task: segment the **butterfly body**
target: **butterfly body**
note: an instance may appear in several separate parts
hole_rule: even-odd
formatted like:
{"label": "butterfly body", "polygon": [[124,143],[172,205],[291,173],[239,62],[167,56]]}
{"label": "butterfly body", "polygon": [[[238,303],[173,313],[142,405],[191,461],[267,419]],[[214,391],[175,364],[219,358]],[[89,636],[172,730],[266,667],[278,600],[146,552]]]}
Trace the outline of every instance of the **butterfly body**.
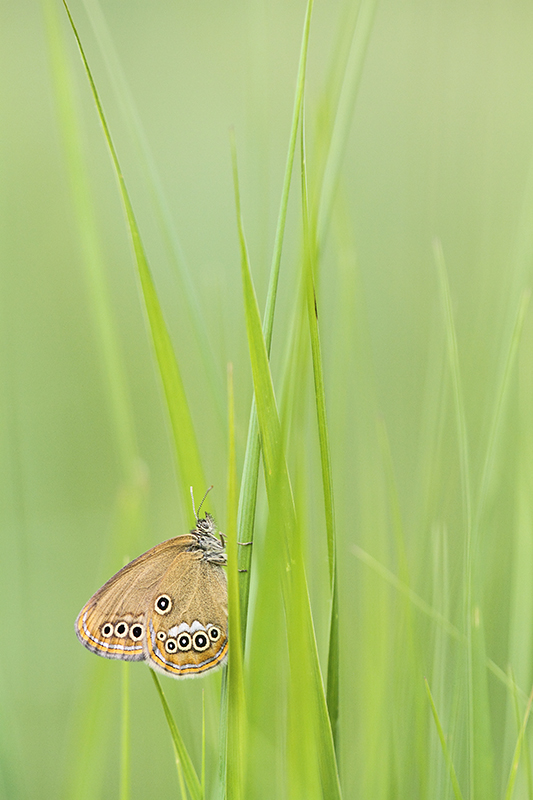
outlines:
{"label": "butterfly body", "polygon": [[76,633],[83,645],[93,652],[107,658],[147,662],[151,668],[175,678],[197,676],[225,662],[228,650],[227,591],[226,575],[222,567],[226,562],[223,537],[215,536],[215,523],[207,514],[190,533],[163,542],[132,561],[117,573],[93,595],[80,612],[76,621]]}

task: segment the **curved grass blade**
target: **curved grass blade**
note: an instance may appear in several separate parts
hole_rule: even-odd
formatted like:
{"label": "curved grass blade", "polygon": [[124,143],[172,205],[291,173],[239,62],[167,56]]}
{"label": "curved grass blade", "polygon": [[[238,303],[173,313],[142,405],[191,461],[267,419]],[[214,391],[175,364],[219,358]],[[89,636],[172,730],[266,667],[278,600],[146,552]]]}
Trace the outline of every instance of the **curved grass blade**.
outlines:
{"label": "curved grass blade", "polygon": [[[519,732],[513,755],[508,782],[505,795],[505,800],[511,800],[513,794],[519,762],[526,731],[527,724],[533,698],[533,690],[532,688],[526,707],[524,718],[521,724],[520,720],[519,699],[516,691],[514,691],[512,697],[517,723],[519,727]],[[531,784],[531,778],[530,759],[527,745],[524,749],[524,757],[528,791],[528,796],[530,799],[532,795]],[[514,675],[511,669],[509,669],[509,678],[514,683]]]}
{"label": "curved grass blade", "polygon": [[186,327],[197,339],[201,359],[205,367],[204,373],[211,386],[221,426],[225,424],[224,394],[220,371],[216,363],[205,326],[202,322],[202,310],[180,241],[176,231],[176,227],[154,157],[112,37],[100,4],[99,0],[84,0],[84,6],[98,43],[112,85],[114,89],[116,101],[126,122],[132,143],[137,151],[139,165],[144,174],[157,221],[173,267],[179,295],[183,297],[184,302],[180,306],[180,315],[183,311],[187,318]]}
{"label": "curved grass blade", "polygon": [[335,523],[332,474],[326,410],[324,381],[318,319],[318,303],[315,289],[314,268],[316,261],[316,231],[310,231],[305,142],[305,115],[302,108],[301,121],[301,167],[303,234],[303,269],[305,285],[314,379],[317,420],[320,450],[328,549],[330,582],[333,590],[335,579]]}
{"label": "curved grass blade", "polygon": [[227,762],[228,746],[227,742],[228,732],[228,712],[229,708],[228,697],[228,668],[226,663],[222,669],[220,695],[220,716],[219,739],[218,788],[220,800],[225,800],[226,796],[226,784]]}
{"label": "curved grass blade", "polygon": [[206,795],[205,794],[206,776],[206,730],[205,707],[205,690],[202,690],[202,757],[201,780],[202,796]]}
{"label": "curved grass blade", "polygon": [[192,800],[203,800],[203,792],[201,784],[187,750],[182,739],[173,717],[162,689],[158,677],[154,671],[150,670],[156,689],[160,698],[161,702],[170,731],[174,749],[177,769],[183,798],[185,798],[185,793],[183,783],[184,779]]}
{"label": "curved grass blade", "polygon": [[132,206],[96,86],[80,39],[66,0],[62,1],[69,19],[80,53],[114,167],[126,215],[134,251],[148,323],[154,347],[172,429],[176,459],[180,477],[179,485],[185,508],[189,503],[188,486],[206,486],[197,443],[179,369],[153,281]]}
{"label": "curved grass blade", "polygon": [[505,800],[511,800],[513,793],[522,747],[524,741],[526,729],[530,714],[533,700],[533,690],[532,688],[528,701],[524,717],[519,733],[513,756],[510,773],[505,795]]}
{"label": "curved grass blade", "polygon": [[129,669],[130,665],[127,661],[122,663],[122,701],[121,724],[121,749],[120,772],[120,800],[128,800],[130,793],[129,771],[130,757],[129,725],[130,721],[129,706]]}
{"label": "curved grass blade", "polygon": [[428,681],[424,678],[426,690],[440,741],[450,776],[450,778],[456,800],[463,800],[463,798],[455,770],[447,745],[445,736],[431,692]]}
{"label": "curved grass blade", "polygon": [[316,248],[316,229],[310,230],[305,141],[305,113],[302,107],[301,118],[301,168],[303,235],[303,270],[313,369],[319,445],[320,451],[330,579],[332,597],[331,606],[327,682],[327,706],[336,749],[338,753],[339,691],[339,635],[337,574],[336,561],[336,539],[332,473],[325,398],[325,391],[319,331],[318,320],[318,309],[314,278],[314,267],[317,255]]}
{"label": "curved grass blade", "polygon": [[69,175],[74,214],[83,257],[84,273],[107,385],[114,432],[125,481],[133,485],[139,482],[137,477],[139,456],[133,415],[116,327],[110,303],[103,256],[101,249],[86,165],[82,151],[80,126],[75,106],[75,94],[59,26],[58,12],[55,3],[43,0],[43,5],[62,141]]}
{"label": "curved grass blade", "polygon": [[[270,354],[274,316],[289,195],[295,152],[300,114],[302,105],[313,0],[308,0],[303,30],[289,144],[276,232],[273,255],[263,323],[264,336],[268,357]],[[252,542],[257,492],[261,447],[255,397],[251,409],[238,510],[238,539],[242,542]],[[241,581],[242,643],[245,644],[252,547],[241,548],[239,565],[247,571],[242,574]]]}
{"label": "curved grass blade", "polygon": [[[275,480],[279,487],[282,510],[285,514],[285,528],[292,530],[294,526],[295,513],[288,471],[283,451],[281,428],[276,404],[265,339],[263,335],[258,305],[252,281],[249,260],[242,220],[235,145],[234,137],[232,137],[232,155],[236,210],[241,258],[241,267],[248,338],[253,378],[255,399],[261,436],[261,445],[265,467],[265,479],[267,487],[267,493],[271,495]],[[275,468],[283,474],[281,478],[274,473]]]}
{"label": "curved grass blade", "polygon": [[531,296],[531,289],[525,289],[520,296],[518,307],[515,316],[509,344],[505,357],[500,385],[498,387],[494,409],[491,419],[491,423],[481,479],[480,488],[477,499],[473,525],[474,537],[474,546],[479,536],[480,531],[481,519],[486,507],[491,481],[493,477],[497,443],[506,401],[508,395],[513,368],[515,363],[524,323]]}
{"label": "curved grass blade", "polygon": [[231,646],[228,659],[227,724],[226,785],[226,796],[236,800],[245,797],[245,773],[247,733],[240,617],[239,596],[237,526],[237,505],[238,499],[235,442],[233,379],[231,365],[228,367],[228,410],[229,442],[228,475],[228,512],[226,526],[228,562],[228,614],[231,637]]}

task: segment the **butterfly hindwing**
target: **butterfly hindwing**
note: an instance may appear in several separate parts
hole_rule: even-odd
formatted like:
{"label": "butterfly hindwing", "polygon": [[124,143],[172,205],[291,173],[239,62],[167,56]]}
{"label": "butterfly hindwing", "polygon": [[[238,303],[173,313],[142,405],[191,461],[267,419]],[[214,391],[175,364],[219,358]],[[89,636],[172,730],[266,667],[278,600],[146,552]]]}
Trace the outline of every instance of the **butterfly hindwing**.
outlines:
{"label": "butterfly hindwing", "polygon": [[227,597],[227,585],[225,572],[220,566],[207,558],[202,550],[180,553],[159,582],[147,608],[146,619],[145,658],[153,669],[174,677],[186,677],[197,676],[224,663],[228,652]]}

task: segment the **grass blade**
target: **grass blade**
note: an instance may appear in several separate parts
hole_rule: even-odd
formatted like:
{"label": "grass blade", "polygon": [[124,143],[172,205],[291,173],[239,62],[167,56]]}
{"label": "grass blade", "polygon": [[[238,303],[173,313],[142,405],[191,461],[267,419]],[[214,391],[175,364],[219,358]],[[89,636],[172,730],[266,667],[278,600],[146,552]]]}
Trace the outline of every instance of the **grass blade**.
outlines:
{"label": "grass blade", "polygon": [[[308,0],[303,30],[289,144],[274,246],[263,324],[264,336],[268,357],[270,354],[274,317],[289,196],[300,115],[302,105],[313,0]],[[238,537],[241,542],[252,541],[258,481],[261,448],[255,398],[251,409],[238,510]],[[249,594],[250,571],[252,548],[242,548],[240,555],[240,566],[247,571],[241,574],[242,639],[244,645],[246,634],[246,624]]]}
{"label": "grass blade", "polygon": [[501,381],[497,391],[495,406],[492,416],[483,468],[479,494],[477,500],[473,526],[474,534],[474,544],[479,535],[482,516],[486,508],[487,500],[493,475],[498,437],[510,384],[512,374],[515,363],[524,323],[531,296],[530,290],[526,289],[521,293],[508,348],[505,357]]}
{"label": "grass blade", "polygon": [[59,25],[58,12],[55,3],[45,0],[43,4],[58,113],[63,145],[66,156],[75,221],[83,255],[84,274],[105,376],[117,447],[125,480],[134,485],[138,482],[138,469],[139,455],[130,398],[113,313],[110,302],[104,261],[94,211],[94,201],[91,194],[86,164],[82,150],[82,137],[75,105],[75,94]]}
{"label": "grass blade", "polygon": [[336,749],[338,753],[339,688],[339,637],[336,553],[336,536],[330,449],[327,422],[324,379],[318,322],[318,307],[314,280],[315,264],[317,256],[316,241],[316,230],[310,231],[305,138],[305,113],[302,107],[301,120],[301,172],[302,194],[303,242],[303,271],[313,370],[318,433],[320,452],[330,579],[332,600],[331,605],[327,682],[327,706]]}
{"label": "grass blade", "polygon": [[143,171],[155,214],[172,266],[177,285],[177,294],[184,299],[179,308],[179,314],[185,314],[187,319],[186,327],[195,337],[198,343],[201,358],[205,367],[204,373],[211,386],[220,423],[225,425],[224,395],[220,372],[214,358],[214,352],[208,337],[206,328],[202,321],[202,310],[180,241],[176,232],[175,222],[166,197],[164,187],[132,93],[104,15],[99,0],[84,0],[84,6],[93,29],[115,93],[116,102],[126,122],[132,143],[137,150],[137,161]]}
{"label": "grass blade", "polygon": [[301,171],[302,193],[303,243],[303,270],[306,292],[307,309],[313,369],[318,433],[319,438],[328,550],[330,582],[333,590],[335,580],[335,523],[332,474],[326,410],[324,381],[318,319],[318,307],[314,277],[316,258],[316,231],[310,229],[305,142],[305,117],[302,110],[301,139]]}
{"label": "grass blade", "polygon": [[[234,137],[232,143],[233,169],[236,209],[241,259],[241,267],[248,339],[250,349],[255,399],[261,436],[261,443],[265,467],[265,478],[267,486],[267,491],[270,495],[274,487],[274,482],[278,483],[282,499],[282,508],[286,516],[285,527],[292,530],[294,526],[295,514],[291,487],[285,458],[279,456],[283,451],[281,430],[270,369],[268,365],[268,353],[261,325],[259,310],[252,279],[242,220]],[[282,473],[278,480],[275,467]],[[263,431],[262,422],[265,426]]]}
{"label": "grass blade", "polygon": [[150,670],[155,686],[161,702],[170,731],[174,749],[179,781],[182,788],[182,795],[185,799],[185,793],[183,783],[184,780],[192,800],[203,800],[203,790],[193,764],[175,722],[160,684],[158,677],[154,671]]}
{"label": "grass blade", "polygon": [[228,659],[228,684],[227,701],[228,705],[227,722],[226,796],[236,800],[245,797],[245,772],[246,756],[245,747],[247,740],[242,648],[239,599],[237,525],[237,479],[235,445],[234,401],[232,369],[230,364],[228,371],[229,456],[228,461],[228,513],[226,527],[228,563],[228,608],[229,626],[231,633],[231,646]]}
{"label": "grass blade", "polygon": [[84,50],[66,0],[62,0],[64,5],[79,49],[116,174],[132,241],[144,304],[170,419],[177,465],[180,478],[179,484],[185,508],[189,502],[189,486],[206,486],[198,447],[180,373],[147,260],[138,227],[117,155],[106,120],[103,109]]}
{"label": "grass blade", "polygon": [[129,778],[130,753],[129,730],[129,669],[130,665],[127,661],[122,664],[122,706],[121,729],[121,756],[120,779],[120,800],[128,800],[130,795]]}
{"label": "grass blade", "polygon": [[[437,240],[434,244],[434,255],[437,268],[444,314],[444,320],[447,342],[450,373],[452,384],[458,443],[465,532],[464,541],[464,622],[467,646],[468,724],[468,737],[469,791],[471,797],[475,797],[476,783],[478,775],[484,783],[488,777],[486,772],[483,776],[478,768],[479,763],[476,748],[477,739],[483,729],[482,725],[477,725],[476,699],[480,702],[479,713],[486,711],[484,684],[485,680],[479,669],[479,660],[475,651],[477,643],[482,646],[483,639],[477,639],[474,621],[475,611],[474,586],[474,569],[472,539],[472,502],[470,464],[465,411],[460,372],[458,348],[447,272],[441,245]],[[478,674],[482,685],[475,688],[474,673]]]}
{"label": "grass blade", "polygon": [[[434,244],[434,254],[437,267],[444,310],[449,362],[453,388],[454,404],[457,425],[462,486],[466,530],[465,545],[466,549],[465,558],[465,567],[469,582],[467,596],[468,604],[471,600],[471,572],[472,498],[468,442],[466,421],[463,396],[460,373],[458,348],[452,309],[452,305],[448,280],[441,243],[437,241]],[[465,616],[470,619],[470,609],[469,604]]]}
{"label": "grass blade", "polygon": [[378,3],[377,0],[362,0],[359,8],[351,46],[346,67],[325,167],[316,222],[318,248],[322,248],[328,231],[333,205],[340,176],[358,90],[369,40]]}
{"label": "grass blade", "polygon": [[513,756],[510,773],[505,794],[505,800],[511,800],[513,793],[522,747],[533,700],[533,690],[532,688],[528,701],[522,724],[520,728]]}
{"label": "grass blade", "polygon": [[205,689],[202,692],[202,759],[201,778],[201,782],[202,796],[205,796],[206,776],[206,755],[205,751],[206,739],[206,730],[205,707]]}
{"label": "grass blade", "polygon": [[450,755],[448,749],[445,736],[431,692],[427,679],[424,679],[427,693],[438,734],[448,769],[452,786],[456,800],[463,800],[463,796],[461,792],[454,766]]}

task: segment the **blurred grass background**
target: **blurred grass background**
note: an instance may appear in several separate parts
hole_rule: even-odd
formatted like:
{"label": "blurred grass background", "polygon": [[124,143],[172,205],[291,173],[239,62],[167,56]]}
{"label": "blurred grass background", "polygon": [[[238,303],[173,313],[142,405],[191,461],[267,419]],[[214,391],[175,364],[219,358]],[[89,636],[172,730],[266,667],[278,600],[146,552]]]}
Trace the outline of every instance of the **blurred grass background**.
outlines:
{"label": "blurred grass background", "polygon": [[[533,140],[533,10],[528,3],[413,2],[381,2],[377,8],[320,271],[319,306],[337,512],[341,627],[341,781],[346,798],[453,797],[422,679],[428,677],[465,797],[469,797],[472,735],[486,783],[474,786],[475,798],[503,797],[518,729],[509,688],[483,664],[488,712],[469,721],[467,649],[393,586],[382,565],[463,632],[466,522],[442,297],[432,246],[434,236],[442,241],[456,330],[470,458],[469,475],[476,503],[502,373],[521,292],[531,284],[533,213],[531,160]],[[0,593],[3,639],[0,651],[0,792],[7,798],[117,796],[120,770],[120,664],[93,658],[77,643],[72,624],[83,603],[125,559],[190,528],[190,509],[181,504],[163,405],[139,299],[128,237],[110,162],[70,30],[62,25],[77,98],[109,293],[142,465],[132,479],[124,476],[82,260],[58,118],[43,8],[38,3],[1,1],[0,52]],[[256,289],[263,308],[286,155],[304,10],[303,2],[228,2],[223,5],[163,1],[156,4],[105,2],[103,10],[164,187],[198,304],[213,363],[204,363],[173,264],[161,236],[141,161],[123,116],[83,2],[71,5],[106,110],[184,378],[217,521],[224,524],[227,451],[225,380],[227,361],[234,364],[237,461],[242,466],[252,389],[243,310],[228,131],[236,126],[244,220]],[[532,406],[533,326],[528,315],[520,338],[475,548],[475,605],[488,657],[505,673],[510,665],[522,693],[529,694],[532,677]],[[131,797],[179,795],[171,744],[147,669],[135,664],[130,671]],[[357,4],[331,0],[314,6],[306,100],[309,170],[323,143],[335,100],[335,65],[342,64]],[[329,601],[314,410],[309,403],[309,437],[291,457],[307,540],[310,593],[321,659],[326,659]],[[217,770],[218,674],[198,681],[164,681],[165,691],[192,756],[200,767],[202,690],[206,690],[207,760],[212,775]],[[298,183],[294,180],[272,351],[274,380],[283,374],[295,292],[300,241]],[[102,702],[89,733],[82,699],[93,682],[100,682]],[[123,532],[118,553],[110,553],[108,540],[131,504],[138,528]],[[255,556],[261,559],[267,506],[261,492]],[[533,798],[526,762],[520,769],[514,797]],[[88,778],[81,767],[86,741],[98,745]],[[263,770],[273,755],[266,743]]]}

